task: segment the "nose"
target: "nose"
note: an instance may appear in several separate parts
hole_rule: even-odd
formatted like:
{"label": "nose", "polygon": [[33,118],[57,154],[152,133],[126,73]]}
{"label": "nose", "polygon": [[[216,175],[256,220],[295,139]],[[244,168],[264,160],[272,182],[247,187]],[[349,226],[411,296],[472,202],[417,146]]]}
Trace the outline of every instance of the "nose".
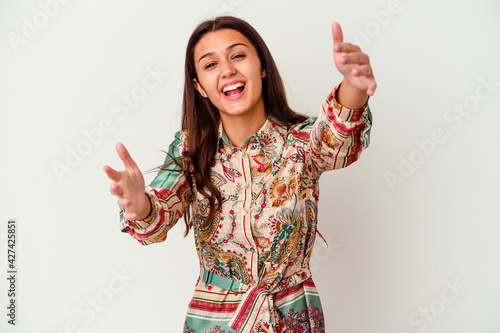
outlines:
{"label": "nose", "polygon": [[235,68],[231,62],[227,60],[222,60],[220,64],[220,73],[221,77],[229,77],[235,74],[236,73],[236,69]]}

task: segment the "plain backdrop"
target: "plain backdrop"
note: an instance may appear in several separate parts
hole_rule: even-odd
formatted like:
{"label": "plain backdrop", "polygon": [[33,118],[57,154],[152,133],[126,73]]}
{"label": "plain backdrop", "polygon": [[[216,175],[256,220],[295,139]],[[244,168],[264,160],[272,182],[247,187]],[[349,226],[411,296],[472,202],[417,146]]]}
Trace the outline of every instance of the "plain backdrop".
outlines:
{"label": "plain backdrop", "polygon": [[[30,333],[181,332],[199,268],[192,233],[183,239],[184,224],[181,220],[163,243],[144,246],[118,229],[118,208],[102,166],[123,167],[114,147],[117,142],[124,143],[144,173],[162,163],[167,148],[180,124],[185,48],[190,34],[200,21],[226,12],[245,19],[259,31],[270,48],[284,80],[291,105],[296,111],[317,116],[323,99],[342,79],[333,62],[331,23],[337,21],[343,28],[345,40],[359,45],[370,57],[379,88],[369,102],[374,118],[371,145],[350,168],[324,173],[320,181],[319,228],[331,246],[328,250],[318,241],[310,264],[322,299],[328,332],[357,333],[477,332],[499,333],[500,287],[499,149],[500,58],[498,2],[492,0],[464,1],[395,0],[329,1],[211,0],[207,1],[71,0],[0,0],[0,267],[0,331]],[[16,326],[8,325],[7,220],[17,220],[17,247]],[[154,173],[146,173],[146,183],[154,178]]]}

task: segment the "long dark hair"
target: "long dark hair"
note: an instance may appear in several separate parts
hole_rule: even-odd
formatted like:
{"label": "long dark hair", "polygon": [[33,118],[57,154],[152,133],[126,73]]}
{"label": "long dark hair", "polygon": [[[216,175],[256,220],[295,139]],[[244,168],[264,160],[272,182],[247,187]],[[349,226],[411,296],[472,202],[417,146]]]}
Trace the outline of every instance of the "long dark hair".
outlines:
{"label": "long dark hair", "polygon": [[[309,118],[292,110],[288,104],[282,79],[272,56],[266,44],[256,30],[244,20],[231,16],[221,16],[211,20],[207,20],[198,25],[189,39],[186,51],[185,66],[185,79],[182,112],[182,128],[187,134],[187,151],[183,152],[180,159],[172,159],[160,167],[163,171],[169,165],[176,162],[183,170],[192,190],[194,181],[197,190],[209,200],[209,213],[207,222],[212,220],[221,206],[222,200],[221,194],[211,180],[210,171],[217,149],[219,124],[220,118],[219,112],[209,99],[202,97],[193,85],[193,79],[198,80],[194,58],[194,49],[198,42],[208,33],[223,29],[233,29],[245,36],[255,47],[261,63],[261,69],[267,73],[262,82],[262,92],[266,115],[271,116],[278,125],[289,126],[303,121]],[[192,224],[189,204],[185,212],[184,218],[186,225],[185,237],[193,225]]]}

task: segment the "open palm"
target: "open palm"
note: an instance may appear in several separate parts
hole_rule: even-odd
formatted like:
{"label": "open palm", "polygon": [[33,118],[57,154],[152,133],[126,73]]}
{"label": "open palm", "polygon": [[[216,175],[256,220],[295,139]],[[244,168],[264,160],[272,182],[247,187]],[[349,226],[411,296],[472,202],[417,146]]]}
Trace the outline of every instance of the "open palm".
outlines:
{"label": "open palm", "polygon": [[126,148],[121,143],[117,143],[116,149],[120,158],[123,162],[125,167],[125,171],[118,171],[108,166],[104,166],[103,169],[109,178],[114,181],[110,186],[110,192],[118,197],[118,205],[122,207],[125,210],[123,214],[124,219],[131,220],[144,219],[149,213],[150,203],[149,205],[149,200],[145,194],[145,183],[143,175],[135,162],[131,157]]}

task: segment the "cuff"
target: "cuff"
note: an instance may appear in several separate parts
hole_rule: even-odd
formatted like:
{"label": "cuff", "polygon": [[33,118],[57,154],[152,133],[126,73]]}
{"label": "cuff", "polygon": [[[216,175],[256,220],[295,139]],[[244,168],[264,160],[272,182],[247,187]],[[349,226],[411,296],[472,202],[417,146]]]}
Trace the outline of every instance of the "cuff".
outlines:
{"label": "cuff", "polygon": [[328,106],[327,113],[328,117],[332,119],[334,117],[343,121],[344,122],[355,122],[359,121],[362,117],[368,106],[369,96],[364,106],[358,109],[351,109],[347,108],[340,104],[337,100],[337,93],[339,88],[340,88],[341,83],[333,89],[328,97],[329,104]]}

